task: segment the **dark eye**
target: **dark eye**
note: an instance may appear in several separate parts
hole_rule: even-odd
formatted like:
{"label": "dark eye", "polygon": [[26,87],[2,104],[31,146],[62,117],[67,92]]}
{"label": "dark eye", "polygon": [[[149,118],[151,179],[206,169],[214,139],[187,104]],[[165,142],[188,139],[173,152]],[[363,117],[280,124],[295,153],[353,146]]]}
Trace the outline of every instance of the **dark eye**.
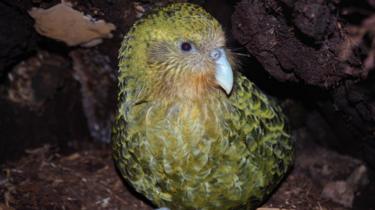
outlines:
{"label": "dark eye", "polygon": [[187,52],[188,52],[192,49],[192,45],[188,42],[185,42],[181,43],[181,50]]}

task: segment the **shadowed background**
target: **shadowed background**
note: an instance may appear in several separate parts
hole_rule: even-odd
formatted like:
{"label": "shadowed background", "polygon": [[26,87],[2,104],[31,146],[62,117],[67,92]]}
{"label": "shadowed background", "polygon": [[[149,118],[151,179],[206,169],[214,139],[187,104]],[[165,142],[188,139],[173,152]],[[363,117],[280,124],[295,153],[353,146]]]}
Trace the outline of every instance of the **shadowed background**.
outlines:
{"label": "shadowed background", "polygon": [[[294,134],[297,140],[297,165],[289,178],[311,184],[312,199],[307,195],[298,198],[302,203],[292,205],[312,205],[311,210],[321,201],[329,209],[369,209],[375,205],[368,196],[375,191],[371,186],[372,171],[375,166],[375,98],[374,52],[375,4],[372,0],[357,1],[351,0],[302,0],[202,1],[189,1],[200,4],[219,20],[227,34],[229,47],[238,54],[241,64],[239,69],[267,93],[278,99],[286,111]],[[110,140],[110,131],[116,105],[117,52],[123,37],[134,21],[156,7],[172,2],[183,2],[187,1],[161,1],[100,0],[70,1],[74,10],[114,25],[116,29],[111,31],[112,37],[103,37],[100,44],[87,46],[87,40],[75,45],[40,34],[34,26],[36,20],[28,14],[32,7],[47,9],[57,5],[61,1],[49,0],[2,0],[0,6],[0,162],[3,174],[0,178],[16,186],[27,178],[31,185],[38,182],[29,178],[44,173],[56,178],[59,174],[46,166],[40,171],[32,171],[44,161],[51,162],[76,172],[66,173],[76,177],[78,183],[78,177],[86,173],[92,183],[103,181],[107,176],[95,177],[90,171],[96,172],[101,169],[116,176],[111,164],[110,150],[106,143]],[[26,202],[31,198],[21,197],[22,191],[12,191],[0,184],[0,191],[3,195],[2,202],[8,206],[22,200],[17,209],[41,209],[70,202],[64,200],[53,202],[53,197],[45,202],[36,197],[35,205]],[[335,181],[342,180],[355,186],[349,190],[362,193],[350,203],[340,202],[340,196],[324,196],[323,190],[336,190]],[[304,194],[295,190],[298,186],[290,185],[296,180],[290,180],[280,190],[295,192],[295,196]],[[12,182],[5,171],[19,168],[31,174],[14,175]],[[271,203],[281,208],[286,199],[282,196],[271,199]],[[361,178],[361,165],[366,165],[366,178]],[[118,189],[120,204],[123,191],[121,181]],[[114,209],[101,203],[104,207],[90,207],[94,209]],[[81,208],[86,202],[76,202],[74,207]],[[82,193],[95,190],[81,186]],[[36,196],[42,189],[28,192]],[[46,194],[51,194],[52,189],[60,188],[47,188]],[[106,161],[98,160],[94,157],[101,157]],[[136,199],[130,196],[129,203]],[[63,180],[75,178],[59,177]],[[352,181],[358,176],[360,181]],[[86,198],[88,203],[94,198]],[[67,196],[73,197],[71,193],[67,192]],[[360,184],[365,179],[367,184]],[[117,182],[109,179],[108,183]],[[36,161],[27,162],[31,158]]]}

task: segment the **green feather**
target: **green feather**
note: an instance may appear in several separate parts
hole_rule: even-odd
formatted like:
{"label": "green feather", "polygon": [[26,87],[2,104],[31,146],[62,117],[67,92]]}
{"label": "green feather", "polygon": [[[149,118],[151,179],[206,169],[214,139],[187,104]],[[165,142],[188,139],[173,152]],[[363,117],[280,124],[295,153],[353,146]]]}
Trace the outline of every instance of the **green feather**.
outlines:
{"label": "green feather", "polygon": [[[165,35],[163,31],[180,24],[169,22],[173,20],[188,21],[190,17],[202,19],[207,22],[201,25],[184,24],[194,28],[189,31],[200,30],[209,27],[220,27],[218,23],[202,9],[191,4],[173,4],[137,22],[125,38],[120,53],[119,100],[120,104],[117,118],[113,130],[113,148],[115,161],[123,177],[138,191],[158,206],[168,207],[172,210],[220,210],[244,208],[253,209],[276,187],[291,165],[293,157],[293,143],[286,129],[284,116],[280,108],[251,82],[238,72],[235,78],[235,88],[229,96],[218,89],[198,100],[192,100],[181,98],[159,98],[154,95],[152,84],[158,82],[147,64],[147,49],[151,44],[151,34],[172,41],[176,38],[173,34]],[[160,28],[164,29],[157,32],[151,30]],[[199,35],[191,38],[200,39]]]}

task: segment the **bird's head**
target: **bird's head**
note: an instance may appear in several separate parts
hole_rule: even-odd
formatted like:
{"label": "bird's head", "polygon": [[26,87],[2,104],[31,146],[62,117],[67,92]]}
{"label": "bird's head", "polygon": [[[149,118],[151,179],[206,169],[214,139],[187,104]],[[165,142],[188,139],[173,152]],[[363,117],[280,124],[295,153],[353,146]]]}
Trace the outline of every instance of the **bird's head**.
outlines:
{"label": "bird's head", "polygon": [[145,87],[148,93],[156,97],[189,98],[200,98],[204,97],[208,94],[224,94],[228,95],[232,92],[233,84],[232,57],[225,47],[225,38],[224,33],[219,23],[208,13],[198,6],[191,4],[181,3],[183,4],[173,4],[147,16],[137,22],[129,32],[120,51],[121,60],[120,65],[121,73],[126,71],[126,74],[137,78]]}

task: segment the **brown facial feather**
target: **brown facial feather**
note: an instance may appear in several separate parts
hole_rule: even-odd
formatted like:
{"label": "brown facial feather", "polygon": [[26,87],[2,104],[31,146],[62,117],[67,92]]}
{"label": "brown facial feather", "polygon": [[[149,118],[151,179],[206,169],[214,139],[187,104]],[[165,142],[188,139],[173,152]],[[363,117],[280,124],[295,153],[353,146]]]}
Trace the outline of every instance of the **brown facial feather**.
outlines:
{"label": "brown facial feather", "polygon": [[[149,69],[151,69],[155,84],[151,95],[158,98],[179,98],[202,99],[209,95],[216,95],[212,92],[222,91],[216,81],[215,76],[215,63],[210,56],[210,52],[215,49],[223,46],[224,34],[222,33],[218,33],[214,36],[208,33],[201,43],[195,43],[192,41],[185,41],[186,39],[180,38],[175,41],[155,41],[150,43],[148,58],[148,63]],[[182,51],[180,46],[182,42],[189,42],[192,46],[192,50],[188,52]],[[228,57],[231,63],[235,62],[233,56],[228,53]]]}

